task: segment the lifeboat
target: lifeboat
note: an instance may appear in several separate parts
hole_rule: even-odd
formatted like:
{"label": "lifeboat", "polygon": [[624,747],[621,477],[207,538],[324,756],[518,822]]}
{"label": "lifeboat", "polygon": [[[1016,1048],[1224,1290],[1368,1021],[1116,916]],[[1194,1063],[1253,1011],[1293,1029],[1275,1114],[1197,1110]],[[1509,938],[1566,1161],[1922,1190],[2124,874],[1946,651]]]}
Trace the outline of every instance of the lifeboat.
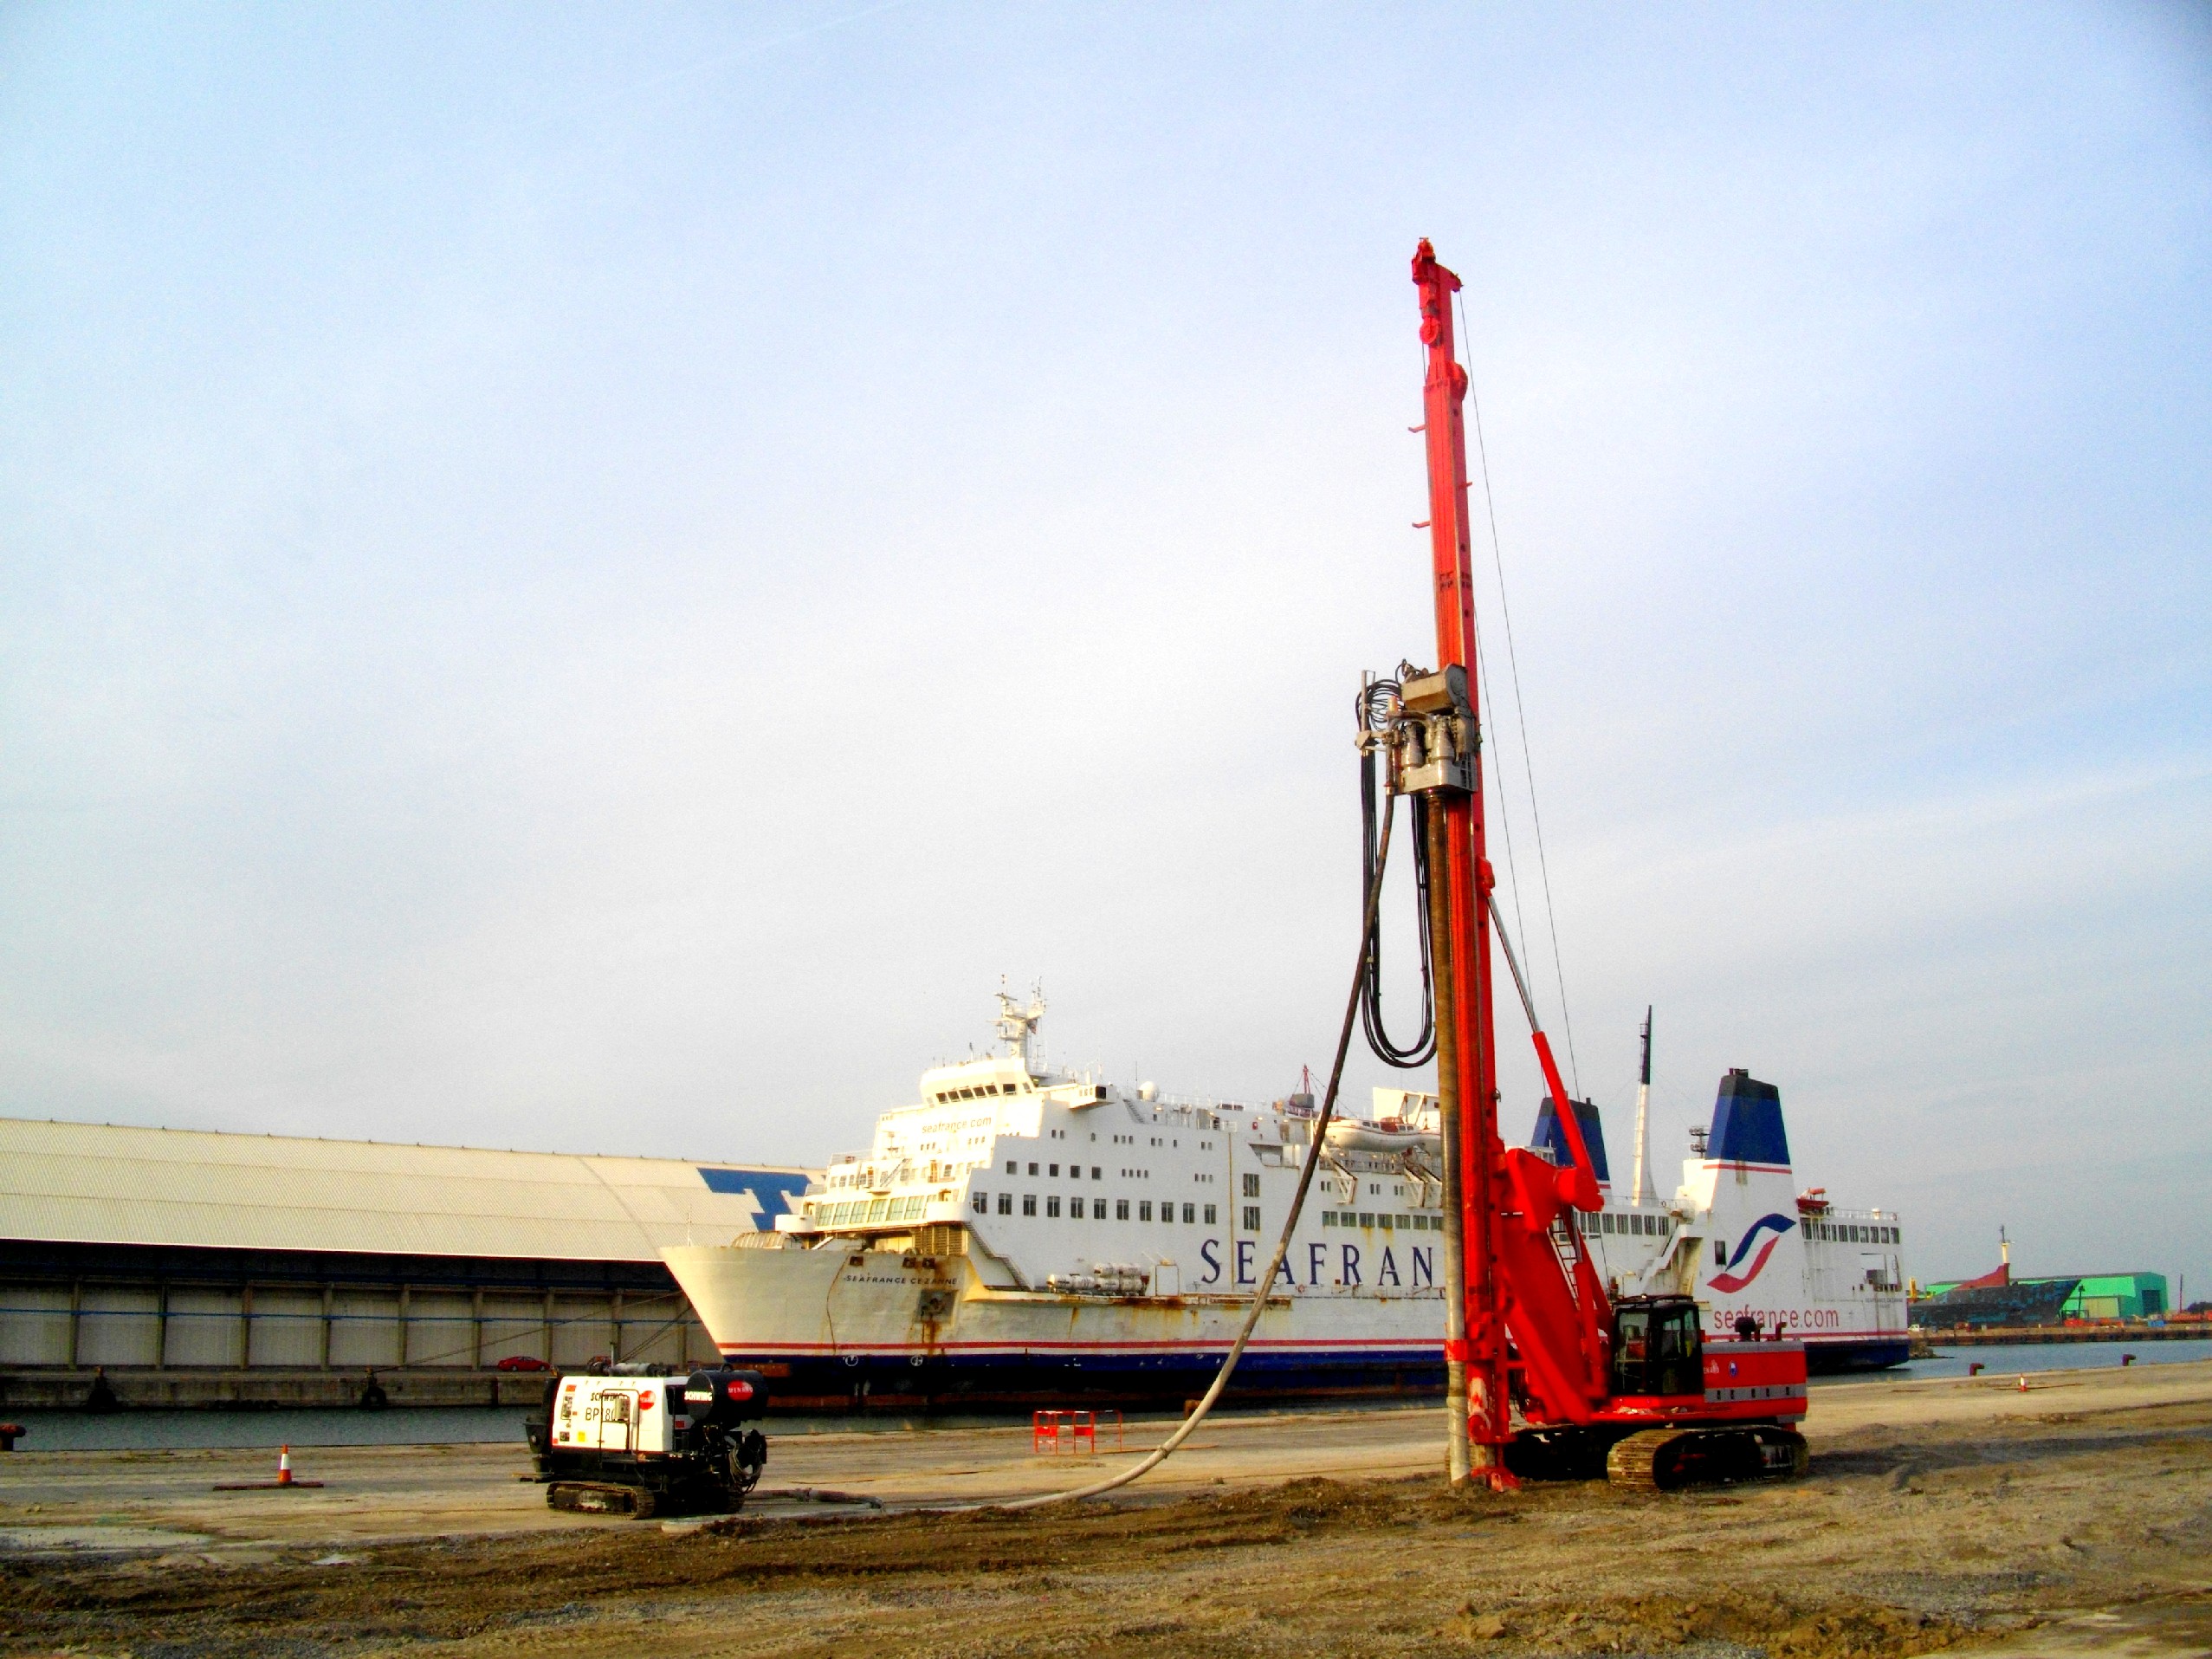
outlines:
{"label": "lifeboat", "polygon": [[1326,1144],[1334,1150],[1391,1153],[1412,1150],[1423,1150],[1440,1153],[1441,1137],[1437,1131],[1422,1130],[1391,1118],[1373,1123],[1350,1118],[1336,1118],[1329,1123],[1325,1134]]}

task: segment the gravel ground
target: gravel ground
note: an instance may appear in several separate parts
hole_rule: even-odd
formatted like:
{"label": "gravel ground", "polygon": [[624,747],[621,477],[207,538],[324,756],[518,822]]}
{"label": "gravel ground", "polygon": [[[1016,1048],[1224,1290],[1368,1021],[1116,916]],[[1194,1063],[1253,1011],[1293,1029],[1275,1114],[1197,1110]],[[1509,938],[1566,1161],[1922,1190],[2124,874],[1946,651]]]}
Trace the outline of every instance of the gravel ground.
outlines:
{"label": "gravel ground", "polygon": [[0,1654],[341,1656],[427,1651],[459,1656],[1129,1656],[1652,1654],[1706,1659],[1923,1653],[1960,1647],[2008,1656],[2212,1654],[2212,1364],[2015,1380],[1865,1385],[1815,1407],[1813,1473],[1802,1482],[1655,1496],[1583,1484],[1454,1496],[1433,1476],[1433,1413],[1322,1414],[1208,1424],[1195,1451],[1126,1502],[1026,1516],[915,1513],[915,1503],[1070,1482],[1070,1469],[1028,1456],[1020,1433],[829,1436],[781,1447],[772,1477],[872,1490],[890,1509],[866,1517],[786,1502],[706,1528],[553,1515],[498,1449],[355,1448],[307,1471],[332,1483],[315,1494],[212,1494],[243,1454],[17,1454],[0,1468]]}

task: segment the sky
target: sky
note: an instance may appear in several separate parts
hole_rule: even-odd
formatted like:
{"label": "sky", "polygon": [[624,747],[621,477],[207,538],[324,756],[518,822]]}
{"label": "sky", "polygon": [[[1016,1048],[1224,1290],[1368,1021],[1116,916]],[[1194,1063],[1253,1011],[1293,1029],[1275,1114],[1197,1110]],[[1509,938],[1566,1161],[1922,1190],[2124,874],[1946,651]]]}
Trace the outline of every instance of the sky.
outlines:
{"label": "sky", "polygon": [[[1639,1023],[1656,1008],[1653,1147],[1664,1188],[1730,1066],[1781,1087],[1800,1179],[1905,1217],[1908,1273],[1948,1279],[1993,1266],[2002,1226],[2021,1273],[2155,1270],[2212,1286],[2212,8],[1039,6],[856,3],[578,7],[8,5],[0,31],[0,1114],[397,1140],[807,1163],[860,1145],[929,1064],[987,1046],[998,987],[1044,986],[1047,1056],[1171,1092],[1264,1101],[1328,1066],[1357,947],[1359,818],[1350,712],[1361,671],[1433,659],[1412,249],[1425,235],[1465,280],[1465,351],[1481,415],[1478,554],[1499,867],[1548,1023],[1627,1174]],[[1524,1136],[1542,1085],[1506,1004],[1504,1123]],[[1412,898],[1394,883],[1386,910],[1389,1009],[1408,1022]],[[1346,1098],[1408,1082],[1355,1047]]]}

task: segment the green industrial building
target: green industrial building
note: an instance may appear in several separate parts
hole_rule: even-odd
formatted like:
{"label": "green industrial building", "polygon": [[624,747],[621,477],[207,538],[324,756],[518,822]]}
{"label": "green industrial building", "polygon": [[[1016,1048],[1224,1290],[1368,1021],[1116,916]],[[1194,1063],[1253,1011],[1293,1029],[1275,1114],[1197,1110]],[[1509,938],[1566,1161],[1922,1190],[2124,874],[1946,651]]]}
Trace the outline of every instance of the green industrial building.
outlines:
{"label": "green industrial building", "polygon": [[[2073,1319],[2162,1319],[2170,1307],[2165,1275],[2153,1273],[2089,1275],[2073,1281],[2074,1287],[2060,1310],[2060,1318]],[[1923,1299],[1933,1299],[1956,1288],[1965,1280],[1925,1285],[1921,1293]],[[2065,1280],[2054,1278],[2014,1278],[2008,1282],[2015,1287],[2058,1284]]]}

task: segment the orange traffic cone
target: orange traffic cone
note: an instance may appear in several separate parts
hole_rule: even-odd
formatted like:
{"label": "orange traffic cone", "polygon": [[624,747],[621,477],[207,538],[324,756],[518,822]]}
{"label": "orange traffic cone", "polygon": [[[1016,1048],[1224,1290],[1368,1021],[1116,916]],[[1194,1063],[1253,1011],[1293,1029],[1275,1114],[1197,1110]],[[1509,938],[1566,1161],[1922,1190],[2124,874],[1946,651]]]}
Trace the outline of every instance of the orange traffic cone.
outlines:
{"label": "orange traffic cone", "polygon": [[299,1490],[321,1488],[323,1481],[295,1480],[291,1467],[288,1445],[281,1447],[276,1478],[272,1481],[217,1484],[212,1488],[217,1491],[247,1491],[282,1489]]}

